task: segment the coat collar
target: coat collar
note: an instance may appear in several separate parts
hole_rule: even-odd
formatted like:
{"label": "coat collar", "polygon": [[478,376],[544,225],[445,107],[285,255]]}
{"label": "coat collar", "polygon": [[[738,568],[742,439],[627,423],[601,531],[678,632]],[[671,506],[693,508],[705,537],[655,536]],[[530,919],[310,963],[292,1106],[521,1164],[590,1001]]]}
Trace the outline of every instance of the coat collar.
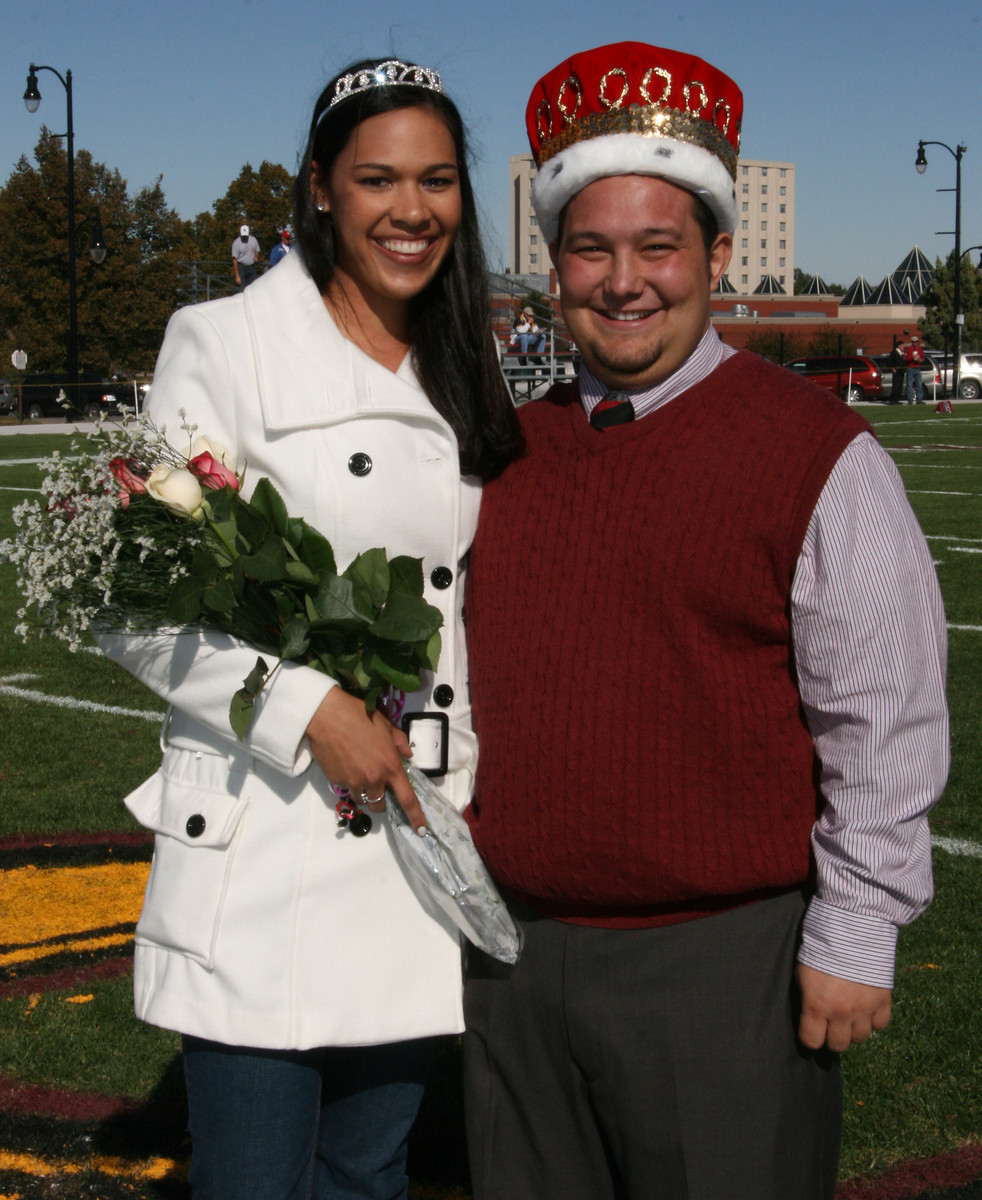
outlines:
{"label": "coat collar", "polygon": [[304,265],[300,253],[295,250],[244,291],[243,300],[265,428],[276,431],[331,424],[371,411],[380,415],[413,413],[444,424],[420,388],[408,355],[395,374],[376,363],[340,333]]}

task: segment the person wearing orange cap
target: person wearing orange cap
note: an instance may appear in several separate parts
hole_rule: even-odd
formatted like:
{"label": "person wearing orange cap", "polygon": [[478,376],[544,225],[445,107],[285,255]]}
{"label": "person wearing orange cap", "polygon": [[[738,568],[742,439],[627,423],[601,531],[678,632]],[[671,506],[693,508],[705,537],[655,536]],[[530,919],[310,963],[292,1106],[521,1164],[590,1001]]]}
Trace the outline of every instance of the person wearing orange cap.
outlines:
{"label": "person wearing orange cap", "polygon": [[670,50],[628,41],[574,55],[539,80],[527,105],[527,124],[537,168],[532,199],[558,275],[564,320],[583,357],[579,376],[519,410],[528,452],[485,487],[468,580],[467,623],[474,719],[480,746],[475,796],[467,814],[475,842],[525,933],[524,952],[513,969],[472,953],[465,993],[465,1096],[474,1200],[830,1200],[835,1190],[842,1107],[837,1054],[889,1022],[897,929],[924,910],[932,895],[927,812],[942,791],[948,767],[945,617],[930,555],[893,465],[860,415],[789,371],[723,345],[710,324],[710,295],[731,259],[743,101],[738,85],[706,61]]}

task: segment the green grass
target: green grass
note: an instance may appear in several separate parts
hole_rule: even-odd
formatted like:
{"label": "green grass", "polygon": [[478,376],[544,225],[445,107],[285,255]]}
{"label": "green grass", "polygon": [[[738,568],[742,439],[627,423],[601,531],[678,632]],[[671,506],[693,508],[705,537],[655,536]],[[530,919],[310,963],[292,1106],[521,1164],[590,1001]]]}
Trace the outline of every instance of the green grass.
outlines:
{"label": "green grass", "polygon": [[[982,860],[935,852],[936,901],[924,917],[901,935],[892,1026],[844,1057],[846,1099],[842,1175],[877,1171],[898,1160],[929,1156],[982,1136],[982,1035],[977,1013],[982,987],[982,944],[978,927],[982,896]],[[155,768],[158,757],[156,725],[147,721],[88,713],[0,695],[0,833],[133,828],[121,802],[124,795]],[[174,1036],[139,1024],[132,1016],[128,980],[92,984],[93,1003],[69,1006],[61,993],[46,995],[28,1015],[25,998],[0,1003],[0,1070],[27,1080],[145,1099],[173,1083]],[[897,464],[935,558],[950,624],[982,627],[982,419],[982,404],[957,404],[954,417],[936,416],[932,409],[863,407]],[[982,739],[979,734],[982,717],[982,632],[952,629],[950,633],[949,678],[953,758],[949,785],[931,820],[935,834],[982,843]],[[37,676],[25,688],[136,709],[158,709],[162,706],[124,673],[93,654],[72,655],[53,639],[23,645],[12,633],[17,600],[10,566],[0,566],[0,681],[14,673]],[[0,489],[37,487],[37,469],[10,460],[37,457],[67,444],[64,434],[0,437]],[[0,538],[11,534],[10,508],[21,498],[16,491],[0,490]],[[456,1104],[454,1060],[442,1074],[440,1103]]]}

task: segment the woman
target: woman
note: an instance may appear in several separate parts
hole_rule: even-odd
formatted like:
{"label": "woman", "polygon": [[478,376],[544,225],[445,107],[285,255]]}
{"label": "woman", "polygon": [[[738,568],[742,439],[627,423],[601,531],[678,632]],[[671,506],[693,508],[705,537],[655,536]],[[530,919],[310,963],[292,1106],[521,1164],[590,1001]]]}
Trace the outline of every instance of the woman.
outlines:
{"label": "woman", "polygon": [[[228,724],[228,701],[256,661],[256,651],[223,635],[187,631],[175,637],[107,638],[104,648],[174,706],[162,768],[126,801],[133,814],[156,833],[154,862],[136,938],[135,991],[138,1016],[182,1033],[189,1099],[194,1196],[198,1198],[405,1197],[406,1138],[419,1104],[434,1037],[462,1029],[458,941],[449,920],[424,910],[400,872],[382,819],[362,838],[337,826],[333,783],[372,812],[388,786],[415,819],[422,819],[399,759],[411,749],[404,733],[309,667],[283,665],[263,692],[247,736],[238,743]],[[457,809],[468,801],[477,754],[470,724],[462,617],[464,559],[475,529],[482,478],[497,473],[522,446],[491,336],[486,278],[460,118],[433,71],[392,61],[357,63],[328,84],[317,102],[294,193],[295,252],[239,296],[180,310],[171,321],[159,359],[148,412],[182,449],[182,422],[223,443],[245,471],[245,489],[268,475],[293,515],[304,517],[331,540],[340,567],[371,546],[423,558],[427,599],[444,613],[440,667],[407,702],[409,712],[448,717],[447,770],[435,780]]]}

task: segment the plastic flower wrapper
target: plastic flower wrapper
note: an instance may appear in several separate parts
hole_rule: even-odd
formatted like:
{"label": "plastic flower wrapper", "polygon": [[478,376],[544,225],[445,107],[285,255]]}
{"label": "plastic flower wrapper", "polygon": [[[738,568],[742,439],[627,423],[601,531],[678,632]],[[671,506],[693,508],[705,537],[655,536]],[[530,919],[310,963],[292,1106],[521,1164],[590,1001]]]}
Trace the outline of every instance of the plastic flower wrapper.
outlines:
{"label": "plastic flower wrapper", "polygon": [[404,768],[426,819],[426,834],[420,835],[414,830],[401,806],[390,791],[386,792],[386,817],[393,832],[395,845],[415,887],[434,900],[471,942],[490,955],[508,964],[515,964],[521,952],[522,937],[475,847],[465,820],[445,799],[425,774],[405,759]]}

